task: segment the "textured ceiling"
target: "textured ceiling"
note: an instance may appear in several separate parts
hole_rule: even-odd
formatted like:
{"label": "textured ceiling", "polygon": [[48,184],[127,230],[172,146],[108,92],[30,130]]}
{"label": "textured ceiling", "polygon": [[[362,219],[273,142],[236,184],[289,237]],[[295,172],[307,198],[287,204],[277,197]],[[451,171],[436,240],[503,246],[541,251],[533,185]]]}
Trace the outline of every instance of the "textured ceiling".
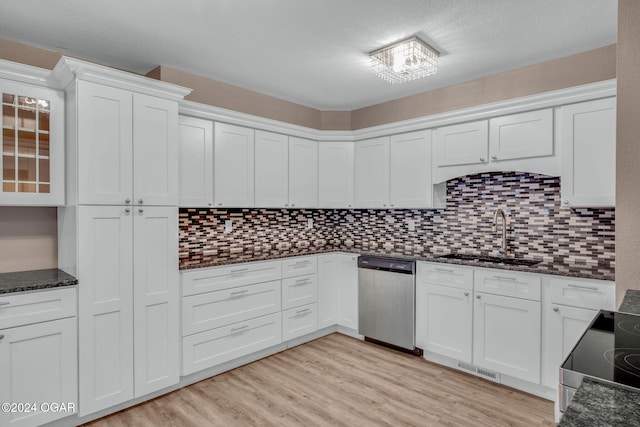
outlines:
{"label": "textured ceiling", "polygon": [[[234,0],[21,0],[0,2],[0,37],[66,53],[84,59],[143,74],[159,65],[164,65],[323,110],[351,110],[615,43],[617,36],[617,0]],[[369,69],[367,52],[414,34],[418,35],[441,52],[440,71],[434,76],[398,85],[391,85],[374,76]]]}

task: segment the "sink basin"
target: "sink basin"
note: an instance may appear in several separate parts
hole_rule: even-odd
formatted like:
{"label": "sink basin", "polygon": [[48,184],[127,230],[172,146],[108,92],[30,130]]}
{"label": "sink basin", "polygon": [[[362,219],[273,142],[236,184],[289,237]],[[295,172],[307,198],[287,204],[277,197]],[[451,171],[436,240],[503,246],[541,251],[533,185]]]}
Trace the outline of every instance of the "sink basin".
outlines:
{"label": "sink basin", "polygon": [[463,254],[453,253],[451,254],[444,255],[437,257],[440,258],[462,260],[468,261],[487,262],[497,264],[509,265],[524,266],[532,266],[537,264],[541,262],[540,260],[534,260],[518,258],[511,258],[495,257],[474,255],[468,254]]}

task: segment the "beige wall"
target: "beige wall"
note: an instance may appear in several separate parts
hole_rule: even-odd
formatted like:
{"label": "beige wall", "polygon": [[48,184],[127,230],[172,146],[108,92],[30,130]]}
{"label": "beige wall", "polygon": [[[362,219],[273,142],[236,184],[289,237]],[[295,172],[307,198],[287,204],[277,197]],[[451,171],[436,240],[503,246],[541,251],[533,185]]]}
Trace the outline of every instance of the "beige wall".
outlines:
{"label": "beige wall", "polygon": [[62,55],[60,53],[38,48],[31,46],[7,40],[0,39],[0,59],[3,59],[24,64],[47,69],[53,69],[56,64]]}
{"label": "beige wall", "polygon": [[627,289],[640,289],[640,2],[636,0],[619,0],[618,22],[617,93],[617,180],[616,209],[616,275],[617,303],[619,304]]}
{"label": "beige wall", "polygon": [[0,272],[4,272],[51,268],[57,267],[57,208],[16,207],[0,207]]}

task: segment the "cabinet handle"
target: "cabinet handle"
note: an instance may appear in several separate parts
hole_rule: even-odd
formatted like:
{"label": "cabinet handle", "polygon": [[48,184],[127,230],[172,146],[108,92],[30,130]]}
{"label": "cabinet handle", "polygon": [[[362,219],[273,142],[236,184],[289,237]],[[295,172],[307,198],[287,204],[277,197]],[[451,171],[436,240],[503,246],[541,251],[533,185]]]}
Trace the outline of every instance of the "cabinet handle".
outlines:
{"label": "cabinet handle", "polygon": [[383,203],[383,207],[386,207],[388,205],[384,204]]}
{"label": "cabinet handle", "polygon": [[126,214],[129,214],[131,210],[130,208],[126,208],[125,211]]}
{"label": "cabinet handle", "polygon": [[467,297],[465,296],[469,296],[469,292],[464,292],[464,296]]}
{"label": "cabinet handle", "polygon": [[10,302],[8,301],[4,302],[0,302],[0,306],[5,306],[10,305]]}
{"label": "cabinet handle", "polygon": [[435,271],[442,272],[453,273],[453,270],[449,269],[441,268],[436,268],[438,267],[434,268]]}
{"label": "cabinet handle", "polygon": [[512,281],[516,281],[516,278],[512,277],[504,276],[493,276],[493,278],[500,280]]}
{"label": "cabinet handle", "polygon": [[485,158],[483,157],[482,156],[479,160],[481,161],[479,162],[485,162]]}
{"label": "cabinet handle", "polygon": [[573,284],[569,284],[566,286],[578,289],[594,291],[598,291],[599,290],[597,287],[585,286]]}
{"label": "cabinet handle", "polygon": [[208,206],[212,206],[212,203],[208,203]]}
{"label": "cabinet handle", "polygon": [[138,201],[139,204],[143,204],[143,200],[141,197]]}
{"label": "cabinet handle", "polygon": [[283,206],[287,207],[289,206],[289,205],[288,203]]}
{"label": "cabinet handle", "polygon": [[128,197],[125,201],[126,204],[129,204],[131,201],[130,197],[129,199]]}
{"label": "cabinet handle", "polygon": [[216,205],[221,206],[222,206],[222,202],[220,202]]}
{"label": "cabinet handle", "polygon": [[248,325],[242,325],[244,326],[233,328],[231,329],[231,333],[236,332],[241,330],[246,329],[250,326]]}
{"label": "cabinet handle", "polygon": [[249,292],[248,288],[243,290],[231,292],[231,296],[239,295]]}
{"label": "cabinet handle", "polygon": [[243,268],[241,269],[231,270],[230,273],[234,274],[248,271],[250,269],[248,268]]}
{"label": "cabinet handle", "polygon": [[293,203],[292,202],[291,207],[295,207],[295,204]]}
{"label": "cabinet handle", "polygon": [[309,283],[309,279],[307,278],[303,279],[300,279],[295,282],[294,286],[297,286]]}
{"label": "cabinet handle", "polygon": [[565,205],[569,205],[569,201],[568,200],[564,200],[563,204]]}
{"label": "cabinet handle", "polygon": [[491,158],[493,160],[497,160],[497,156],[496,155],[492,155]]}
{"label": "cabinet handle", "polygon": [[308,260],[304,260],[302,261],[298,261],[293,265],[296,266],[303,266],[308,264],[312,261]]}
{"label": "cabinet handle", "polygon": [[139,208],[138,211],[139,213],[143,213],[145,211],[141,208]]}
{"label": "cabinet handle", "polygon": [[476,295],[476,299],[480,300],[481,299],[481,295]]}
{"label": "cabinet handle", "polygon": [[296,315],[305,313],[310,311],[310,308],[304,308],[306,309],[298,310],[296,311]]}
{"label": "cabinet handle", "polygon": [[553,310],[555,312],[559,312],[559,308],[558,307],[554,307]]}

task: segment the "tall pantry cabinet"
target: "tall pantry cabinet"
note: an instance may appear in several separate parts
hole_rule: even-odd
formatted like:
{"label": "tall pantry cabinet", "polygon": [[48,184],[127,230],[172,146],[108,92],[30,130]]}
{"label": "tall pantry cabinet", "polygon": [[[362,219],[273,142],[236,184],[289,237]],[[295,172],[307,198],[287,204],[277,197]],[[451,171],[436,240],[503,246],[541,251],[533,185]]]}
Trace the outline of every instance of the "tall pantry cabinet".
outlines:
{"label": "tall pantry cabinet", "polygon": [[190,91],[184,88],[64,57],[55,69],[58,78],[65,82],[67,117],[66,184],[67,205],[58,211],[60,268],[78,277],[79,365],[79,416],[84,416],[170,386],[179,382],[179,347],[178,210],[178,102]]}

